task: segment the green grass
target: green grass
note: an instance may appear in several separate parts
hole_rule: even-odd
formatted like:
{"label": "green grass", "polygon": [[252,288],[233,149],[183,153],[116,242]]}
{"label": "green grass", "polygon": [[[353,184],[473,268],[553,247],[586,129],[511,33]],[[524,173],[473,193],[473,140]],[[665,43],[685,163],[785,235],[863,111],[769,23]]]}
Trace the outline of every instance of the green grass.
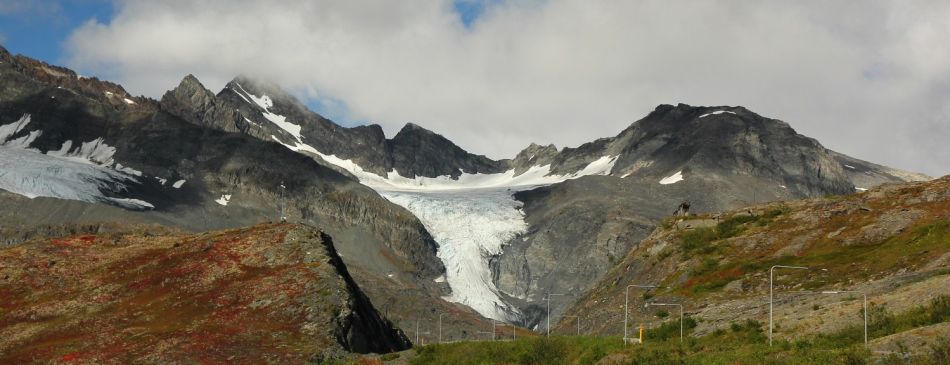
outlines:
{"label": "green grass", "polygon": [[[754,320],[732,323],[728,330],[721,329],[703,337],[688,337],[680,343],[678,318],[672,318],[660,326],[646,330],[644,344],[623,346],[620,337],[534,337],[502,342],[468,342],[429,345],[416,348],[417,355],[410,364],[592,364],[607,357],[628,364],[869,364],[871,354],[863,346],[863,333],[859,327],[846,328],[836,332],[794,340],[776,339],[772,347],[768,346],[763,323]],[[931,303],[900,314],[891,314],[879,307],[869,312],[871,322],[869,327],[871,339],[950,320],[950,296],[945,295],[935,299]],[[908,362],[898,362],[902,364],[946,364],[950,356],[950,339],[945,338],[926,349],[922,349]],[[687,337],[697,325],[693,318],[685,317],[684,329]],[[896,363],[883,358],[885,364]]]}
{"label": "green grass", "polygon": [[749,335],[745,333],[727,333],[721,336],[709,336],[697,339],[689,338],[680,344],[677,324],[677,336],[666,340],[653,340],[648,337],[644,344],[623,346],[620,337],[546,337],[526,338],[503,342],[470,342],[429,345],[418,348],[416,357],[412,359],[411,364],[585,364],[593,364],[607,357],[631,364],[838,364],[845,363],[866,364],[870,354],[859,346],[837,349],[829,349],[803,343],[792,344],[785,341],[777,341],[776,346],[770,348],[760,335]]}
{"label": "green grass", "polygon": [[682,250],[687,254],[698,254],[702,255],[711,253],[716,251],[716,248],[713,244],[714,242],[738,236],[747,229],[748,224],[758,222],[760,226],[769,224],[777,217],[787,212],[789,208],[781,207],[769,211],[761,215],[736,215],[721,221],[714,227],[705,227],[692,229],[683,231],[679,234]]}
{"label": "green grass", "polygon": [[[929,303],[899,314],[891,314],[884,305],[870,306],[868,312],[868,332],[869,340],[882,337],[916,328],[935,324],[950,321],[950,295],[942,295],[935,298]],[[858,325],[854,325],[832,333],[818,335],[816,340],[827,346],[838,346],[849,345],[863,342],[863,322]],[[863,319],[863,309],[857,312],[855,318]]]}
{"label": "green grass", "polygon": [[[752,218],[748,216],[738,216],[723,221],[715,228],[700,228],[679,233],[684,254],[698,260],[698,264],[692,267],[689,272],[690,278],[678,293],[691,297],[720,290],[731,281],[745,277],[750,273],[766,271],[772,265],[793,265],[827,269],[827,272],[807,271],[785,271],[781,274],[792,276],[794,281],[803,282],[803,289],[815,291],[846,280],[865,280],[872,275],[884,272],[890,272],[920,263],[929,262],[950,250],[950,220],[940,220],[909,229],[904,232],[875,243],[868,243],[843,246],[838,243],[823,239],[810,247],[799,256],[787,256],[772,258],[743,257],[731,247],[716,242],[732,234],[738,234],[748,228],[750,223],[779,214],[777,210]],[[720,261],[721,257],[732,258],[725,264]]]}

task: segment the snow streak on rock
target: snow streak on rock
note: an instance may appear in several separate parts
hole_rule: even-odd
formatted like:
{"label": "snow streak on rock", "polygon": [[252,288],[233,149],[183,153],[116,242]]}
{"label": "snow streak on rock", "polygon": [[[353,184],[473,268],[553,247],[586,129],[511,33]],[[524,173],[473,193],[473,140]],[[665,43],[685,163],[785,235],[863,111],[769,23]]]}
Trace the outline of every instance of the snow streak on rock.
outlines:
{"label": "snow streak on rock", "polygon": [[514,321],[520,318],[518,310],[503,301],[498,290],[493,283],[489,263],[490,257],[501,253],[503,245],[528,229],[520,209],[521,203],[515,200],[506,189],[481,189],[433,192],[381,191],[381,195],[393,202],[406,208],[418,217],[440,245],[438,255],[446,267],[445,279],[453,290],[446,300],[467,305],[486,317],[504,321]]}
{"label": "snow streak on rock", "polygon": [[699,117],[699,118],[703,118],[712,115],[716,115],[726,113],[736,115],[736,113],[731,111],[718,110],[720,111],[716,111],[704,114],[700,116]]}

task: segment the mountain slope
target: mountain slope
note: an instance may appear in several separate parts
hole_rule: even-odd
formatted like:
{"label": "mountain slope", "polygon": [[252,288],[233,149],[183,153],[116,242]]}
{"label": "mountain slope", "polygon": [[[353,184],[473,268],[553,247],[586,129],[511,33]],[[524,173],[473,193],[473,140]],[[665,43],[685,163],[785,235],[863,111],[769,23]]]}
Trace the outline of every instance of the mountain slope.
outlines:
{"label": "mountain slope", "polygon": [[189,235],[145,231],[119,234],[81,235],[35,241],[16,247],[0,250],[4,281],[0,282],[0,291],[5,299],[0,317],[0,362],[9,363],[62,361],[105,362],[301,362],[341,356],[347,351],[384,353],[409,348],[409,339],[382,318],[350,276],[328,235],[304,225],[272,224],[232,230]]}
{"label": "mountain slope", "polygon": [[[528,314],[524,324],[534,326],[544,319],[546,303],[542,301],[546,293],[581,293],[588,289],[625,253],[651,232],[654,226],[687,201],[692,212],[707,212],[733,209],[757,202],[853,193],[856,187],[872,186],[885,182],[925,179],[930,177],[903,172],[851,158],[827,149],[813,139],[800,135],[785,122],[760,116],[742,107],[696,107],[680,104],[661,106],[614,137],[599,140],[552,155],[551,149],[533,146],[530,154],[551,162],[551,171],[571,171],[584,163],[607,155],[615,159],[607,177],[585,177],[514,194],[524,205],[525,219],[530,225],[524,234],[508,242],[503,253],[492,259],[495,285]],[[573,300],[567,298],[551,303],[552,315],[558,316]]]}
{"label": "mountain slope", "polygon": [[[867,294],[871,305],[899,314],[947,293],[950,255],[950,176],[931,181],[883,185],[860,194],[762,204],[737,210],[668,219],[647,238],[637,244],[592,287],[581,294],[565,315],[588,314],[598,322],[595,332],[621,334],[625,287],[629,284],[669,286],[645,296],[638,288],[630,290],[631,314],[638,321],[656,322],[657,318],[642,309],[643,298],[655,297],[657,301],[683,303],[688,313],[699,321],[695,333],[704,334],[749,318],[767,322],[768,307],[769,269],[772,265],[806,266],[814,270],[779,270],[775,272],[777,320],[781,321],[781,336],[796,336],[804,333],[833,331],[860,323],[860,294],[824,295],[815,291],[852,290]],[[572,322],[560,325],[568,328]]]}

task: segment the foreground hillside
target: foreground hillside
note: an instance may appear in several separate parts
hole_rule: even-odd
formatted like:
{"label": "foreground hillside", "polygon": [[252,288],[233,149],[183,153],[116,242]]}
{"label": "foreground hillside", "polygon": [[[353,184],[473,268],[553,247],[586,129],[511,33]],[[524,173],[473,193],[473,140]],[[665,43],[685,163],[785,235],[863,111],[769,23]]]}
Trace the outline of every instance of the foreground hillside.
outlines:
{"label": "foreground hillside", "polygon": [[41,239],[0,251],[0,363],[54,362],[127,363],[131,361],[153,363],[262,363],[266,362],[297,363],[342,356],[347,352],[387,352],[409,348],[409,340],[387,320],[381,317],[350,276],[326,234],[306,226],[286,224],[267,224],[246,228],[191,235],[177,234],[158,229],[141,229],[127,233],[77,235],[53,239]]}

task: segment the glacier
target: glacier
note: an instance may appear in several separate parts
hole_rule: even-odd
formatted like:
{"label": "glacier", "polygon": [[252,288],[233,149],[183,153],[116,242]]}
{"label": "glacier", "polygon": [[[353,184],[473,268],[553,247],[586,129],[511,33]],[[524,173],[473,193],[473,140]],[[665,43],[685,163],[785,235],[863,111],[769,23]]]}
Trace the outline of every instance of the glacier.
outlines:
{"label": "glacier", "polygon": [[290,134],[294,138],[289,144],[272,135],[271,139],[293,151],[321,159],[328,164],[341,168],[356,177],[360,183],[371,188],[388,200],[407,209],[421,221],[439,245],[437,254],[446,269],[445,277],[437,278],[437,282],[446,281],[451,289],[451,294],[443,299],[470,307],[485,317],[507,322],[518,322],[523,318],[518,309],[504,301],[502,293],[493,283],[489,262],[491,257],[500,253],[508,242],[526,232],[528,226],[524,219],[522,204],[512,196],[515,192],[552,184],[588,175],[609,175],[619,156],[601,156],[575,173],[553,175],[550,165],[533,166],[517,175],[514,169],[494,174],[477,174],[463,173],[454,179],[450,176],[426,177],[406,177],[393,170],[383,176],[367,171],[353,161],[321,152],[307,143],[295,125],[280,115],[271,115],[272,100],[266,95],[255,96],[242,89],[236,91],[244,100],[263,109],[266,119]]}
{"label": "glacier", "polygon": [[127,184],[139,182],[136,178],[141,172],[119,165],[113,167],[115,148],[105,144],[101,138],[80,144],[74,148],[72,141],[65,141],[59,150],[52,150],[44,153],[29,146],[41,134],[42,130],[34,130],[19,138],[12,139],[31,122],[31,115],[25,114],[18,120],[10,124],[0,126],[0,189],[30,198],[45,197],[92,202],[110,203],[131,209],[154,209],[152,204],[138,199],[118,198],[106,196],[105,192],[117,193],[127,190]]}
{"label": "glacier", "polygon": [[489,263],[491,256],[501,254],[503,245],[527,230],[520,202],[514,199],[507,189],[461,189],[450,191],[424,192],[420,191],[380,191],[380,195],[393,202],[408,209],[422,221],[439,245],[438,256],[446,267],[445,280],[452,289],[451,294],[443,299],[471,307],[485,317],[511,322],[519,320],[522,314],[516,308],[506,303],[492,281]]}

